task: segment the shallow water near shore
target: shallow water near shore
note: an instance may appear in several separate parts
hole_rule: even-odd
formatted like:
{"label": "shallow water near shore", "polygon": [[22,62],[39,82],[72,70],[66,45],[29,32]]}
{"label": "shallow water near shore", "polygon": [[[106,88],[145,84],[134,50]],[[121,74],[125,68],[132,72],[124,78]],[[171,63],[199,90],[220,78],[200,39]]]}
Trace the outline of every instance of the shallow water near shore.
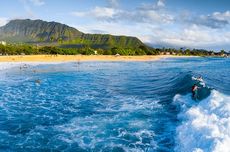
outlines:
{"label": "shallow water near shore", "polygon": [[[230,141],[230,66],[230,59],[226,58],[169,58],[156,61],[136,62],[76,62],[51,64],[47,63],[39,64],[31,64],[17,63],[7,66],[0,62],[0,151],[114,151],[118,152],[123,151],[149,151],[153,152],[158,151],[201,151],[208,152],[212,151],[221,152],[230,151],[228,144]],[[201,101],[196,101],[192,100],[190,91],[192,84],[197,83],[191,78],[202,75],[206,86],[210,90],[210,94]]]}

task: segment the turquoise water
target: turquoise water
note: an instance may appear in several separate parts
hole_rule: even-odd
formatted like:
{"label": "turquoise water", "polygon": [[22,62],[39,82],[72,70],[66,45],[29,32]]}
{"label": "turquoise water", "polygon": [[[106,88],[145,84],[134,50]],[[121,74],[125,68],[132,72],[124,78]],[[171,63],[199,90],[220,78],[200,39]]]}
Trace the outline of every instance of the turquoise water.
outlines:
{"label": "turquoise water", "polygon": [[[94,62],[43,64],[0,64],[0,99],[0,151],[80,151],[112,151],[116,152],[129,151],[195,151],[230,151],[228,144],[230,140],[230,67],[230,59],[218,58],[173,58],[156,61],[142,62]],[[191,79],[201,75],[205,82],[205,87],[199,89],[201,100],[194,101],[191,96],[191,87],[196,81]]]}

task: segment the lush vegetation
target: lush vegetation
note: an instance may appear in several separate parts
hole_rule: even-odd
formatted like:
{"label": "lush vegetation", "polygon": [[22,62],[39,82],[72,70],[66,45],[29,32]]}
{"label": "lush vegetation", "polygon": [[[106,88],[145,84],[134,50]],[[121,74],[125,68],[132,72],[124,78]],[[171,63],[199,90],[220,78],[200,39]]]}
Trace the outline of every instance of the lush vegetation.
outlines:
{"label": "lush vegetation", "polygon": [[73,45],[86,45],[92,48],[110,49],[114,47],[129,48],[137,48],[143,44],[139,39],[135,37],[125,36],[117,36],[106,34],[86,34],[72,27],[62,24],[55,22],[48,22],[40,20],[33,20],[25,19],[27,20],[21,19],[23,20],[13,20],[8,23],[4,26],[0,27],[0,40],[9,42],[14,43],[30,43],[44,45],[48,44],[63,45],[66,47],[70,47]]}
{"label": "lush vegetation", "polygon": [[129,56],[136,55],[158,55],[162,54],[167,55],[186,55],[191,56],[189,55],[200,56],[219,56],[228,55],[230,54],[222,50],[219,52],[210,51],[204,50],[192,49],[194,50],[186,49],[173,49],[167,48],[169,49],[161,48],[150,48],[146,46],[142,45],[135,49],[129,48],[124,48],[114,47],[110,49],[93,49],[88,46],[84,46],[80,48],[63,48],[51,46],[44,46],[24,45],[13,45],[7,44],[9,45],[0,45],[0,55],[19,55],[46,54],[50,54],[71,55],[76,55],[80,54],[85,55],[92,55],[96,54],[101,55],[125,55]]}
{"label": "lush vegetation", "polygon": [[[0,45],[0,54],[3,55],[22,55],[43,54],[51,54],[70,55],[75,55],[79,54],[86,55],[92,55],[96,54],[103,55],[114,55],[118,54],[123,55],[145,55],[150,52],[146,52],[140,48],[136,49],[132,49],[128,48],[125,49],[121,48],[114,48],[106,50],[102,49],[93,49],[88,46],[86,46],[79,48],[62,48],[51,46],[44,46],[42,47],[30,45],[9,45],[3,46],[5,45]],[[152,56],[154,54],[157,54],[157,52],[151,52]]]}
{"label": "lush vegetation", "polygon": [[65,40],[73,39],[82,35],[83,33],[74,28],[70,27],[66,25],[54,22],[47,22],[40,20],[20,19],[15,19],[17,20],[12,20],[4,26],[0,27],[0,37],[2,40],[6,40],[12,42],[52,42],[56,41],[57,42],[61,42]]}

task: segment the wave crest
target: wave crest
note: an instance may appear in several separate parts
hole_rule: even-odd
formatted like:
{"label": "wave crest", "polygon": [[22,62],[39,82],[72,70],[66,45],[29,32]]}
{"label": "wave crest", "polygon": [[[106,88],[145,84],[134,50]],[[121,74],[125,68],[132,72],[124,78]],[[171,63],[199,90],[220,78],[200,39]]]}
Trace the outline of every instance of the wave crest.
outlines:
{"label": "wave crest", "polygon": [[210,152],[210,151],[215,152],[230,152],[229,142],[230,143],[230,100],[230,96],[225,95],[215,90],[212,90],[210,96],[198,103],[192,100],[190,94],[184,95],[186,96],[176,95],[174,98],[174,102],[181,108],[181,112],[177,117],[183,121],[177,128],[176,133],[176,143],[175,151]]}

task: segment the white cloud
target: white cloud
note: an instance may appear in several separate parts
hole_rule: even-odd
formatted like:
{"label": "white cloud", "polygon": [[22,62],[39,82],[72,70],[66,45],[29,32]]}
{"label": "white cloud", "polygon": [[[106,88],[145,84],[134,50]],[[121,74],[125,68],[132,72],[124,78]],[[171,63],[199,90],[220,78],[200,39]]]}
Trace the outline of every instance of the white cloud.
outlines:
{"label": "white cloud", "polygon": [[107,18],[111,18],[115,16],[113,15],[116,15],[118,12],[118,10],[112,8],[104,7],[97,7],[91,12],[96,16],[94,17],[101,18],[105,18],[103,17]]}
{"label": "white cloud", "polygon": [[230,26],[230,11],[222,12],[224,13],[218,12],[214,12],[210,14],[206,14],[194,15],[195,14],[190,12],[186,11],[188,12],[183,12],[179,14],[176,14],[175,19],[176,17],[177,22],[180,22],[180,24],[184,24],[188,26],[189,25],[196,24],[198,26],[203,26],[215,29],[222,29]]}
{"label": "white cloud", "polygon": [[106,20],[110,22],[112,21],[117,22],[138,23],[142,22],[146,23],[163,24],[161,23],[167,24],[172,23],[174,20],[174,16],[169,13],[163,9],[158,8],[166,5],[160,0],[155,4],[148,5],[144,3],[141,7],[135,8],[132,10],[126,10],[117,8],[109,7],[99,7],[97,6],[91,10],[87,11],[83,11],[79,12],[80,11],[72,12],[71,14],[78,17],[87,17],[93,19],[98,19],[104,21]]}
{"label": "white cloud", "polygon": [[93,9],[94,10],[83,12],[72,12],[71,14],[78,17],[93,17],[93,18],[105,20],[106,19],[111,19],[117,14],[119,10],[113,9],[115,8],[105,7],[98,7],[98,6]]}
{"label": "white cloud", "polygon": [[147,22],[154,23],[155,21],[155,25],[157,23],[170,23],[174,21],[174,17],[171,15],[164,12],[162,12],[154,10],[148,10],[146,11],[142,10],[140,11],[136,11],[138,12],[134,14],[134,17],[139,15],[142,20],[142,21]]}
{"label": "white cloud", "polygon": [[185,17],[185,21],[189,22],[187,23],[197,24],[195,25],[200,25],[212,28],[220,28],[220,29],[229,25],[230,21],[230,11],[227,11],[223,13],[217,12],[215,12],[211,14],[205,15],[194,16],[189,19],[188,18],[186,19]]}
{"label": "white cloud", "polygon": [[90,25],[74,26],[84,32],[91,33],[93,32],[106,33],[118,35],[123,35],[136,36],[144,42],[149,44],[153,44],[153,46],[160,46],[201,48],[215,48],[223,46],[230,46],[230,32],[226,32],[230,30],[230,11],[222,12],[224,13],[216,12],[211,14],[197,15],[193,13],[185,12],[175,12],[168,10],[164,0],[160,0],[153,4],[143,4],[139,7],[134,8],[130,10],[122,9],[118,7],[96,7],[90,11],[78,12],[72,14],[79,17],[87,17],[91,24]]}
{"label": "white cloud", "polygon": [[36,6],[41,6],[45,4],[46,3],[42,0],[28,0],[31,2]]}
{"label": "white cloud", "polygon": [[91,15],[89,13],[85,12],[79,12],[75,11],[77,12],[72,12],[69,14],[73,14],[71,15],[78,17],[84,17],[88,15],[86,14]]}
{"label": "white cloud", "polygon": [[109,7],[114,7],[112,8],[117,7],[119,6],[118,0],[108,0],[109,4]]}
{"label": "white cloud", "polygon": [[214,12],[212,16],[216,18],[217,19],[222,20],[226,20],[230,21],[230,11],[227,11],[222,13],[218,12]]}
{"label": "white cloud", "polygon": [[[119,23],[107,22],[97,22],[96,24],[78,25],[72,25],[70,26],[74,27],[79,30],[85,33],[94,33],[95,31],[100,31],[100,33],[108,34],[119,35],[136,36],[140,38],[145,38],[145,34],[152,32],[150,28],[144,28],[148,26],[145,23],[133,25],[123,25]],[[142,29],[141,33],[140,30],[140,29]],[[95,32],[97,33],[99,32]],[[101,31],[102,30],[104,31]],[[135,31],[137,32],[134,32]]]}
{"label": "white cloud", "polygon": [[[217,29],[210,28],[208,27],[198,26],[194,24],[194,25],[185,28],[179,31],[175,31],[163,29],[153,29],[153,31],[155,35],[153,36],[152,34],[152,40],[151,38],[152,43],[178,47],[182,47],[201,48],[206,48],[210,49],[211,47],[224,45],[228,45],[230,42],[230,33],[225,33],[227,32]],[[154,31],[158,31],[159,32],[154,32]]]}
{"label": "white cloud", "polygon": [[4,26],[8,21],[8,19],[4,17],[0,17],[0,26]]}
{"label": "white cloud", "polygon": [[164,7],[165,5],[164,1],[162,0],[158,0],[157,5],[159,7]]}

